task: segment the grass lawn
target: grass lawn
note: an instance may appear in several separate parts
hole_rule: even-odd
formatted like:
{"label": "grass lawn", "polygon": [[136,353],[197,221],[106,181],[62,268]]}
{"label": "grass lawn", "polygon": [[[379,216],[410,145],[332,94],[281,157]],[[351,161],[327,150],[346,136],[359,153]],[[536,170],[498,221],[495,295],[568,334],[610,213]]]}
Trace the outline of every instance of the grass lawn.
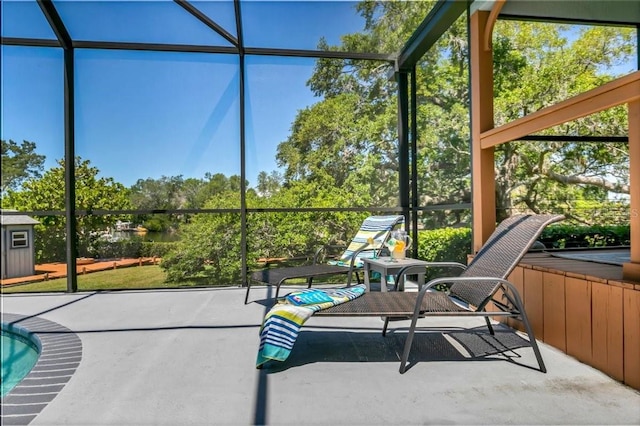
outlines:
{"label": "grass lawn", "polygon": [[[96,272],[84,275],[78,275],[78,291],[136,289],[174,288],[212,285],[211,281],[197,280],[183,281],[179,283],[165,283],[165,272],[157,265],[146,265]],[[67,291],[67,278],[60,278],[34,283],[2,287],[1,292],[6,293],[41,292]]]}

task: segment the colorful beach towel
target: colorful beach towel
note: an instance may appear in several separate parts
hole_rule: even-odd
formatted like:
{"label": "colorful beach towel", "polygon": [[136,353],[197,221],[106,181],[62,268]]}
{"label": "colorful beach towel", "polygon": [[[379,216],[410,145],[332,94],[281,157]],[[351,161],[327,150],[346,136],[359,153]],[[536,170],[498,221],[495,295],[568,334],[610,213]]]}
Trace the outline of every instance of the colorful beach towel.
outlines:
{"label": "colorful beach towel", "polygon": [[315,312],[352,300],[362,295],[366,289],[363,283],[352,287],[337,289],[309,289],[293,292],[279,299],[266,315],[260,331],[260,344],[256,364],[257,369],[268,360],[285,361],[289,355],[297,338],[300,328]]}
{"label": "colorful beach towel", "polygon": [[364,258],[375,258],[380,249],[384,248],[384,244],[388,239],[391,231],[397,227],[404,223],[404,217],[400,215],[393,215],[391,216],[371,216],[365,219],[357,233],[354,237],[345,251],[334,264],[342,265],[349,267],[354,253],[358,252],[354,264],[357,267],[362,267]]}

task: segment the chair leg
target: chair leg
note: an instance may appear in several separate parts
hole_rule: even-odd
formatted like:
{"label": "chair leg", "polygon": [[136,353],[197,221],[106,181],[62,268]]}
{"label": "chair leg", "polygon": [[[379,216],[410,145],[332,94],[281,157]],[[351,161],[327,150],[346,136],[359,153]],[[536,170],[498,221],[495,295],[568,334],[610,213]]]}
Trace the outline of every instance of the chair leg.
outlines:
{"label": "chair leg", "polygon": [[485,316],[485,320],[488,328],[491,335],[495,335],[495,332],[493,327],[488,316]]}
{"label": "chair leg", "polygon": [[[399,371],[402,375],[406,370],[406,366],[411,348],[416,326],[417,326],[417,321],[420,313],[415,313],[413,316],[407,337],[404,348],[400,366]],[[419,303],[421,303],[422,298],[420,296]]]}
{"label": "chair leg", "polygon": [[547,371],[546,367],[544,363],[531,326],[525,312],[523,307],[521,305],[516,308],[520,310],[522,320],[523,322],[533,350],[535,355],[541,372],[546,373]]}
{"label": "chair leg", "polygon": [[249,293],[250,289],[250,283],[248,280],[247,284],[247,288],[245,298],[244,304],[246,305],[248,302]]}
{"label": "chair leg", "polygon": [[385,317],[384,324],[382,332],[383,337],[384,336],[386,336],[386,334],[389,322],[389,317]]}
{"label": "chair leg", "polygon": [[[515,288],[511,288],[512,297],[509,298],[510,302],[512,303],[520,317],[523,323],[528,337],[533,350],[541,372],[546,373],[547,371],[546,367],[543,360],[532,328],[529,321],[521,299]],[[515,312],[514,317],[518,316]]]}

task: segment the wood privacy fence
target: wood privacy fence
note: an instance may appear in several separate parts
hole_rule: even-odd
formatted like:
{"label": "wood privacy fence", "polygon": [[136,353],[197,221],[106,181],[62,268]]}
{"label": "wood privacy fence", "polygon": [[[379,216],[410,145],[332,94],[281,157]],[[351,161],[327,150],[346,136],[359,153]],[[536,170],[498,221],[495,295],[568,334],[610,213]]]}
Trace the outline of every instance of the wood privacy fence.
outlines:
{"label": "wood privacy fence", "polygon": [[[518,289],[523,299],[526,311],[537,339],[542,341],[640,391],[640,283],[622,280],[622,267],[595,263],[561,259],[541,253],[526,255],[508,278]],[[520,321],[509,319],[506,324],[522,330]]]}

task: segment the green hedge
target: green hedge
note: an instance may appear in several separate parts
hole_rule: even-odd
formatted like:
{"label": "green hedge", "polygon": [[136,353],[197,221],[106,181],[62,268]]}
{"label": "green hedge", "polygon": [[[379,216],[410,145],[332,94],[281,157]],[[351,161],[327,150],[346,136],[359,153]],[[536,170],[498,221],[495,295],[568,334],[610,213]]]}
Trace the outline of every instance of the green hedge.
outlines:
{"label": "green hedge", "polygon": [[630,245],[630,225],[606,226],[578,226],[572,225],[558,224],[547,227],[543,232],[539,240],[548,248],[577,248],[600,247]]}
{"label": "green hedge", "polygon": [[89,256],[99,259],[135,258],[140,257],[141,246],[142,244],[141,240],[132,238],[133,239],[125,239],[117,241],[97,240],[92,243],[89,249]]}
{"label": "green hedge", "polygon": [[466,264],[466,258],[471,250],[471,228],[441,228],[439,229],[419,231],[418,235],[419,239],[418,258],[430,261],[454,261]]}
{"label": "green hedge", "polygon": [[177,246],[177,242],[143,242],[141,248],[141,257],[156,257],[163,258],[169,251],[173,249]]}
{"label": "green hedge", "polygon": [[[546,227],[539,239],[548,249],[577,248],[589,248],[626,245],[630,245],[630,229],[629,225],[607,226],[583,226],[558,224]],[[418,258],[430,261],[455,261],[466,264],[467,256],[471,251],[471,228],[442,228],[440,229],[419,231],[419,241]]]}
{"label": "green hedge", "polygon": [[175,242],[144,242],[137,238],[133,238],[116,241],[98,240],[93,243],[89,250],[89,256],[94,258],[105,259],[128,258],[151,257],[157,257],[162,258],[175,246]]}

